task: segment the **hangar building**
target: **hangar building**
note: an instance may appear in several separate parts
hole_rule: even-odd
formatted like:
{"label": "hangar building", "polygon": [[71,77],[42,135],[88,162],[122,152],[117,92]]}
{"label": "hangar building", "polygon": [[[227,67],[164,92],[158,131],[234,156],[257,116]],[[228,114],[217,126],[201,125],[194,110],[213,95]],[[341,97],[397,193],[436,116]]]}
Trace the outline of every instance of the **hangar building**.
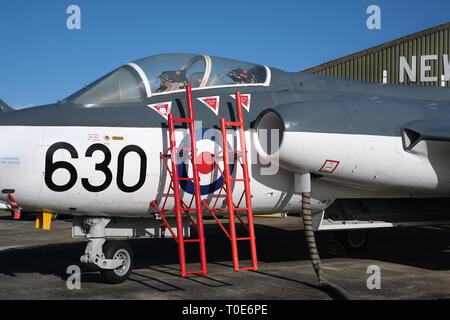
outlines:
{"label": "hangar building", "polygon": [[302,72],[340,77],[369,82],[396,84],[430,86],[449,86],[450,74],[450,22],[388,42],[308,69]]}

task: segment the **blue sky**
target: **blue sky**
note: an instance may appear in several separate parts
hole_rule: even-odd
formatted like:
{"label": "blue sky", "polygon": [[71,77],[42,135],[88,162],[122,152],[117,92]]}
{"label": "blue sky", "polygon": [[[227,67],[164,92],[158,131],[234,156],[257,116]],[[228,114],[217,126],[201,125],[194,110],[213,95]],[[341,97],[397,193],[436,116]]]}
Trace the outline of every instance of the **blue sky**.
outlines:
{"label": "blue sky", "polygon": [[[276,0],[179,1],[129,0],[125,1],[85,0],[0,0],[0,98],[15,108],[52,103],[67,96],[120,65],[149,55],[172,52],[203,53],[258,63],[291,71],[297,71],[425,29],[450,21],[450,0],[409,1],[323,0],[310,1],[294,0]],[[381,30],[370,30],[366,27],[367,7],[374,4],[381,8]],[[70,15],[65,11],[72,4],[81,7],[81,30],[69,30],[65,24]]]}

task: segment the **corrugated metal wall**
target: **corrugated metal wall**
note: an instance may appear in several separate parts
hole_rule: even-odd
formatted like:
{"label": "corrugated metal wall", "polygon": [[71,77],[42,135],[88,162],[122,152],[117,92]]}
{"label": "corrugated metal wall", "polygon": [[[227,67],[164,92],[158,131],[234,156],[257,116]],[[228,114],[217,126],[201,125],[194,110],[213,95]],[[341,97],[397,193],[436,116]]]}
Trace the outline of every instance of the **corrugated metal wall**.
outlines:
{"label": "corrugated metal wall", "polygon": [[[441,86],[441,77],[444,73],[444,58],[450,54],[450,22],[421,32],[420,32],[349,56],[338,59],[304,71],[306,72],[348,78],[362,81],[383,83],[383,70],[387,70],[387,83],[396,84],[414,84],[409,77],[406,71],[402,68],[404,75],[404,82],[400,83],[399,79],[400,73],[400,57],[404,57],[409,66],[413,71],[412,60],[412,56],[416,56],[416,70],[415,68],[416,79],[415,84],[426,86]],[[421,64],[432,68],[424,74],[427,77],[436,77],[437,81],[421,81]],[[429,59],[420,58],[427,55],[437,55],[437,60]],[[445,85],[449,86],[449,81],[445,81]],[[421,63],[421,59],[426,61]]]}

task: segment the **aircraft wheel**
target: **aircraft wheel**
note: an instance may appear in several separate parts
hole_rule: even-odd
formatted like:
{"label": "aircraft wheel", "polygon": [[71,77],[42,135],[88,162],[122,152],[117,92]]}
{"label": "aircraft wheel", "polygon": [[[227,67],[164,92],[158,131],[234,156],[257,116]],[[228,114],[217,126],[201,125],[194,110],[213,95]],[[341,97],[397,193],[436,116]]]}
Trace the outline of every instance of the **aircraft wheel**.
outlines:
{"label": "aircraft wheel", "polygon": [[134,256],[131,248],[126,242],[122,241],[107,241],[103,246],[103,252],[106,259],[124,259],[123,264],[117,268],[112,270],[101,270],[102,276],[107,283],[114,284],[118,284],[123,282],[127,279],[131,272],[133,268],[134,260]]}
{"label": "aircraft wheel", "polygon": [[339,231],[335,233],[335,239],[341,243],[345,248],[348,253],[359,253],[363,252],[367,245],[369,237],[369,230],[365,229],[356,229],[358,230],[353,230]]}

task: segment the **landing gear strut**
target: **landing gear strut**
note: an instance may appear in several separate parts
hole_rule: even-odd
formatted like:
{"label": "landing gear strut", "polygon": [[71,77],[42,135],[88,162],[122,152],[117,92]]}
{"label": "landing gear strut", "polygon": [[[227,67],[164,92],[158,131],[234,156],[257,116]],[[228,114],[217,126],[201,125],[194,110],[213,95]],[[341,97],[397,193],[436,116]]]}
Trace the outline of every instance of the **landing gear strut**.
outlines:
{"label": "landing gear strut", "polygon": [[85,253],[80,259],[81,262],[99,268],[105,281],[112,284],[116,284],[124,282],[128,277],[132,270],[134,262],[134,255],[129,245],[123,241],[106,241],[105,236],[105,227],[112,220],[105,218],[88,218],[85,222],[87,230],[86,236],[90,239],[85,249]]}
{"label": "landing gear strut", "polygon": [[[84,264],[100,269],[104,280],[109,283],[115,284],[124,282],[128,277],[132,271],[134,263],[134,255],[128,243],[123,239],[153,239],[170,238],[177,235],[177,229],[173,234],[166,228],[161,228],[161,220],[156,217],[150,216],[146,218],[104,217],[79,217],[75,216],[72,220],[72,235],[74,238],[89,239],[84,253],[80,260]],[[190,236],[189,221],[185,218],[182,222],[183,228],[182,232],[186,240]],[[176,217],[167,217],[166,219],[170,225],[176,224]]]}

